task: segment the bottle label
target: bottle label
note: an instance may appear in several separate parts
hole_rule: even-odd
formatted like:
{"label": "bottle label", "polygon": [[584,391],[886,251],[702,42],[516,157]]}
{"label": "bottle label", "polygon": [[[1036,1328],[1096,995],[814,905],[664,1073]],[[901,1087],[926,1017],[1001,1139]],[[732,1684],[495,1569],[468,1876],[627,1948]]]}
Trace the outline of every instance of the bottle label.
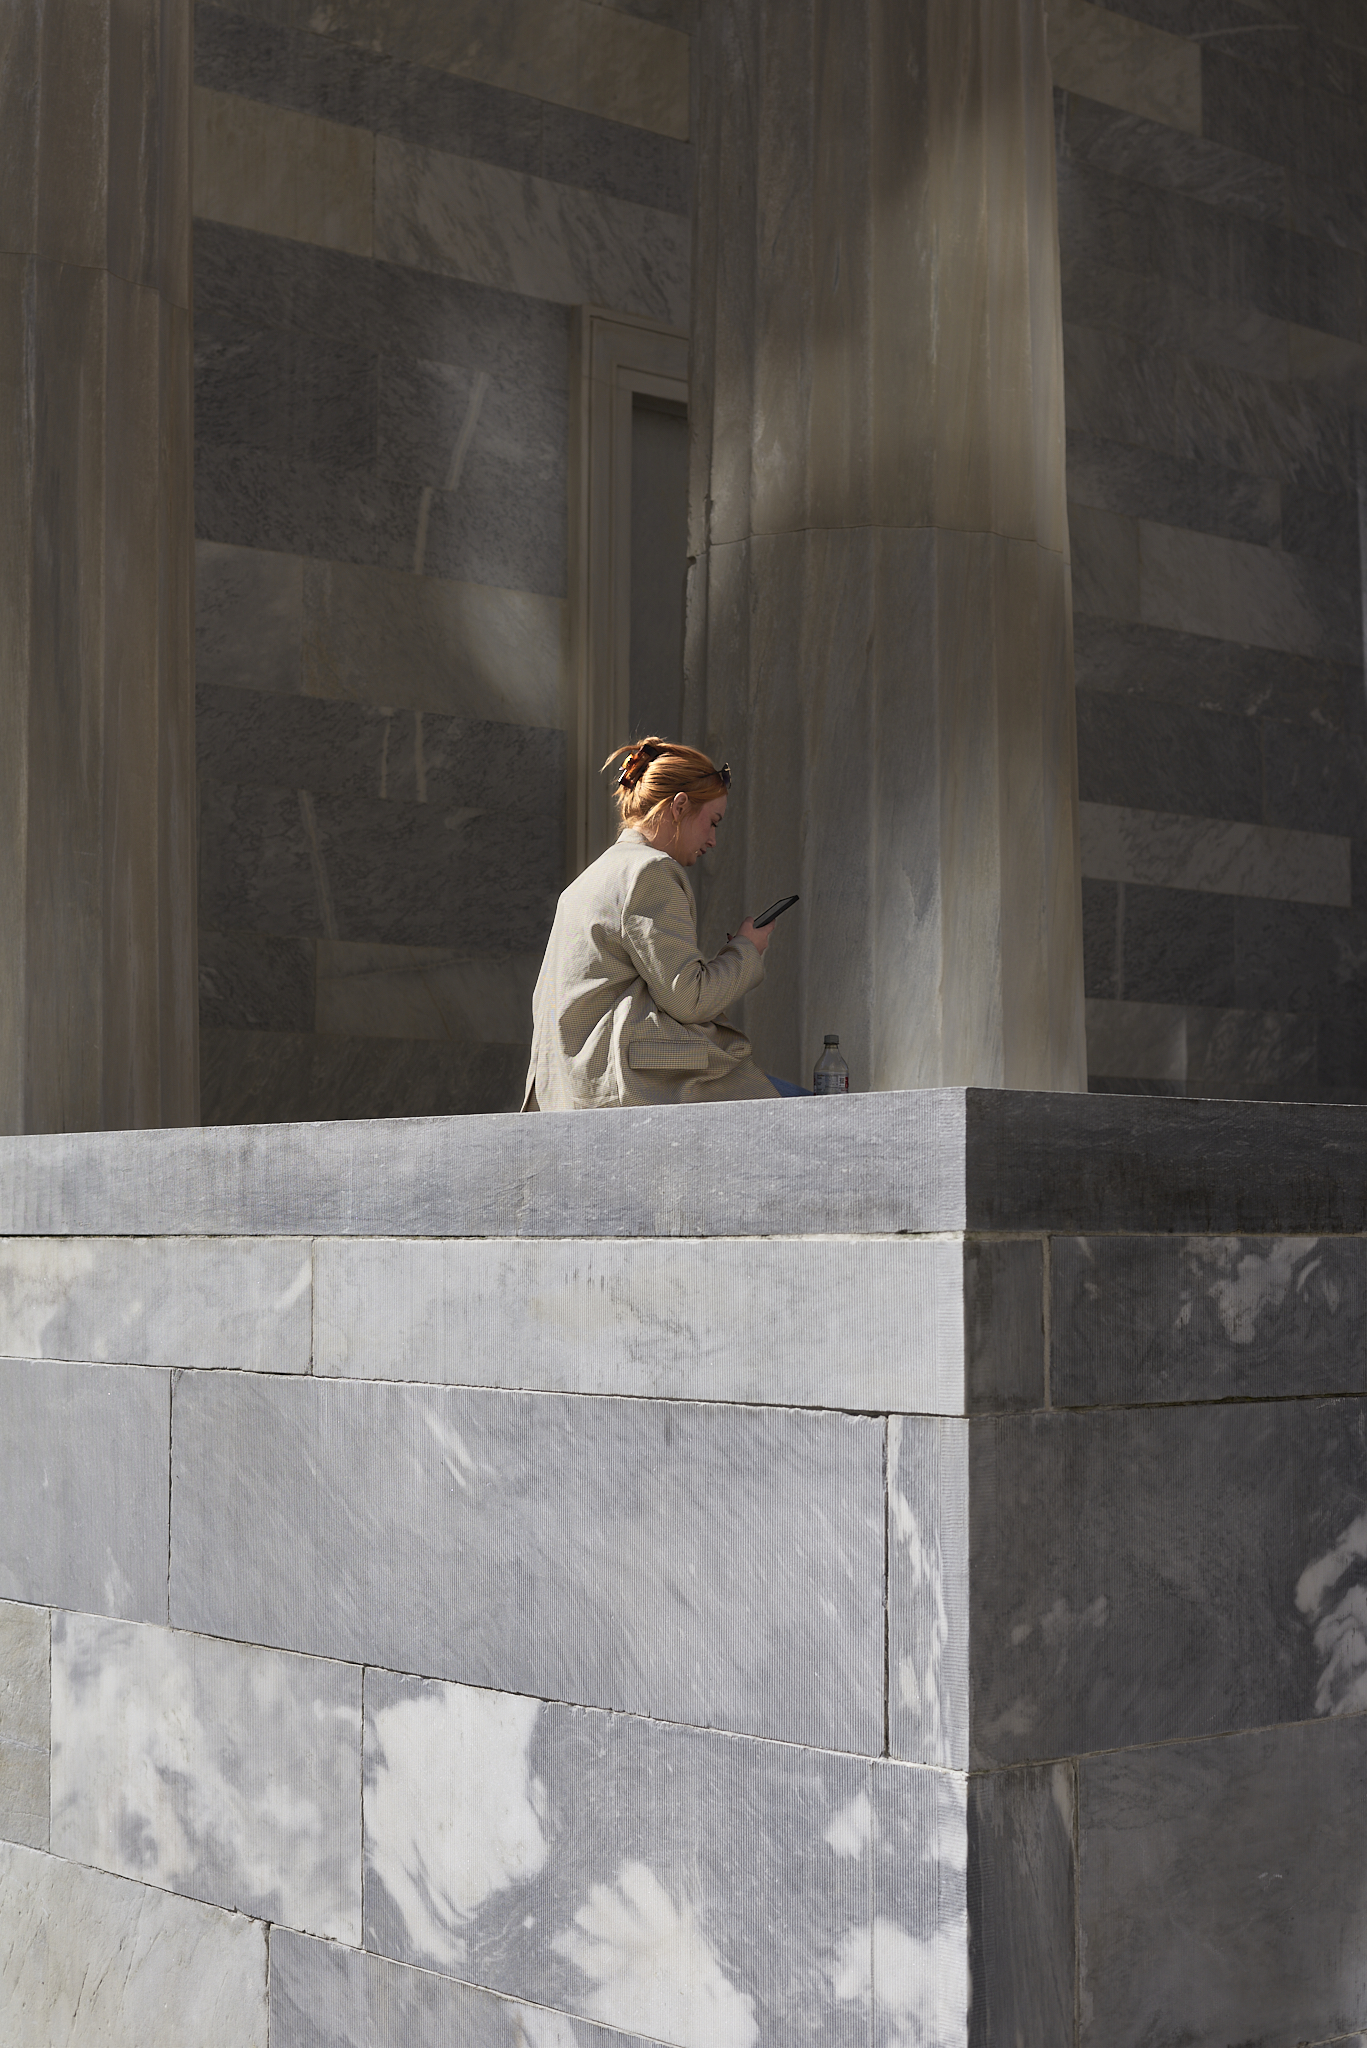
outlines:
{"label": "bottle label", "polygon": [[848,1092],[848,1077],[819,1073],[814,1076],[814,1085],[813,1092],[818,1095]]}

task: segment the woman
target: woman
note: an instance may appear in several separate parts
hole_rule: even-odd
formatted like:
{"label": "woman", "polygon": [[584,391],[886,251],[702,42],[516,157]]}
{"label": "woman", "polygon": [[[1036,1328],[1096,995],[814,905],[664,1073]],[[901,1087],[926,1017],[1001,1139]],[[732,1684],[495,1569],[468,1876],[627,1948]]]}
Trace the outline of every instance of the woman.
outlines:
{"label": "woman", "polygon": [[551,1110],[776,1096],[779,1092],[754,1065],[748,1040],[724,1020],[723,1009],[761,982],[772,928],[756,931],[749,918],[713,961],[704,960],[698,948],[695,901],[686,871],[712,848],[726,810],[731,773],[694,749],[653,737],[614,752],[604,768],[621,759],[616,800],[622,827],[618,840],[562,894],[533,998],[533,1046],[523,1109]]}

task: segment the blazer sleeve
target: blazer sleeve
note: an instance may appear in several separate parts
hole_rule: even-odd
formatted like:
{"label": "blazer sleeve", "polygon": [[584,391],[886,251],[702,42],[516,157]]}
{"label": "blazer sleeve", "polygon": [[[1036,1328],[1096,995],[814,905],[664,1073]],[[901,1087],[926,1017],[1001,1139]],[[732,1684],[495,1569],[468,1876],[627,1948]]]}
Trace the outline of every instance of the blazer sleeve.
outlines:
{"label": "blazer sleeve", "polygon": [[649,862],[636,877],[623,912],[623,940],[658,1008],[683,1024],[709,1023],[764,978],[763,956],[748,940],[733,940],[711,961],[705,961],[698,947],[695,913],[690,892],[681,871],[671,875],[672,861]]}

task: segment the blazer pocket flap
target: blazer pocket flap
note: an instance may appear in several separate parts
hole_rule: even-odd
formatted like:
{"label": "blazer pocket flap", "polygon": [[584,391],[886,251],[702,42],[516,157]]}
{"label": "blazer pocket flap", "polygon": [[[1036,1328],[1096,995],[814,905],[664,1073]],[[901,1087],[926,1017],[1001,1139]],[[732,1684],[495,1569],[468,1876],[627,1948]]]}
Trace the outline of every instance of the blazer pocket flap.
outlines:
{"label": "blazer pocket flap", "polygon": [[709,1064],[712,1048],[706,1040],[695,1038],[644,1037],[630,1042],[627,1048],[628,1065],[635,1070],[697,1071],[705,1069]]}

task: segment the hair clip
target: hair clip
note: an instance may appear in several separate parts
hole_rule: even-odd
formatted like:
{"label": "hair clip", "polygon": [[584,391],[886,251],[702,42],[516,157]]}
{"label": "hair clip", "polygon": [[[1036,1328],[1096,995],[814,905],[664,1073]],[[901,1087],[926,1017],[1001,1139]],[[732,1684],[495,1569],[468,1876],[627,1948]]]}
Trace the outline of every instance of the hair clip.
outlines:
{"label": "hair clip", "polygon": [[718,772],[724,787],[729,792],[732,778],[728,762],[723,762]]}

